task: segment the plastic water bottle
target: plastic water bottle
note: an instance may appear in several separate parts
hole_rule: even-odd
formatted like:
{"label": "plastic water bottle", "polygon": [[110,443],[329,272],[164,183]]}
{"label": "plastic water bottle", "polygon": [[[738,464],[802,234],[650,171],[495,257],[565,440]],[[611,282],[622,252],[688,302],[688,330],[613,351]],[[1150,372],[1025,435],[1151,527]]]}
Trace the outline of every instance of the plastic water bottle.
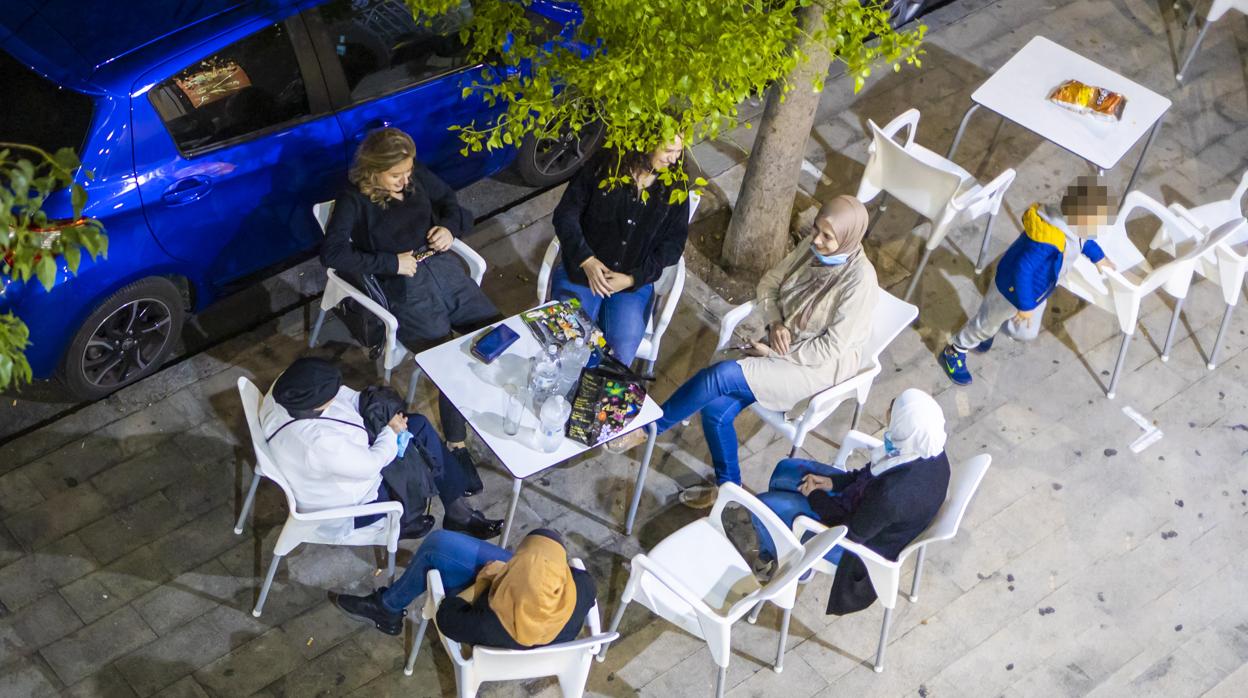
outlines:
{"label": "plastic water bottle", "polygon": [[561,394],[553,394],[543,402],[540,412],[540,427],[538,433],[538,449],[543,452],[549,453],[557,450],[564,437],[564,428],[571,411],[571,406]]}
{"label": "plastic water bottle", "polygon": [[543,405],[547,398],[557,392],[559,376],[559,362],[557,354],[557,349],[554,345],[550,345],[537,358],[532,370],[531,380],[532,398],[535,409]]}
{"label": "plastic water bottle", "polygon": [[591,350],[587,347],[583,338],[578,337],[572,342],[565,343],[559,353],[560,368],[559,393],[566,394],[578,380],[582,369],[588,360]]}

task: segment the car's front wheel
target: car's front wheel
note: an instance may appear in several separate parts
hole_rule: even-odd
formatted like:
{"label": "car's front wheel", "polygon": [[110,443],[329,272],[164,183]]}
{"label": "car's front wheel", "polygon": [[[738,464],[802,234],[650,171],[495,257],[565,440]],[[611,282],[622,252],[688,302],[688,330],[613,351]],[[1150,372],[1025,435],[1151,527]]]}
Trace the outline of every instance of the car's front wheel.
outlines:
{"label": "car's front wheel", "polygon": [[103,397],[152,373],[159,368],[172,350],[180,333],[185,313],[183,298],[177,287],[167,278],[153,277],[140,280],[123,287],[103,302],[80,326],[64,357],[60,373],[63,382],[76,397],[91,400]]}
{"label": "car's front wheel", "polygon": [[602,143],[605,130],[601,123],[593,123],[583,127],[578,134],[567,133],[557,138],[537,139],[531,135],[524,139],[517,152],[516,167],[523,180],[528,184],[535,187],[553,186],[567,179],[596,153]]}

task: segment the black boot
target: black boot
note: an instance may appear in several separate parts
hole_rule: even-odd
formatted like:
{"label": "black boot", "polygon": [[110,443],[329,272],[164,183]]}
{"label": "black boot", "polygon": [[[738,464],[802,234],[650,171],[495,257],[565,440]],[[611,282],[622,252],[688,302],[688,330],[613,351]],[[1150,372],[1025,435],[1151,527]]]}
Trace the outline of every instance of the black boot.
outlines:
{"label": "black boot", "polygon": [[385,591],[384,587],[367,596],[337,595],[332,595],[332,603],[348,615],[356,619],[373,623],[377,629],[389,635],[396,636],[401,634],[403,629],[403,622],[406,614],[405,610],[396,614],[386,609],[381,600],[381,594]]}
{"label": "black boot", "polygon": [[426,514],[417,517],[410,521],[403,524],[401,528],[400,536],[400,540],[407,540],[420,538],[425,536],[434,528],[436,521],[432,515]]}
{"label": "black boot", "polygon": [[468,448],[464,447],[450,448],[451,454],[455,457],[462,470],[466,488],[462,496],[469,497],[479,493],[483,490],[483,483],[480,477],[475,463]]}
{"label": "black boot", "polygon": [[443,527],[447,530],[461,532],[482,540],[489,540],[501,534],[504,526],[504,520],[487,519],[481,512],[474,510],[468,520],[464,522],[457,522],[445,517],[443,521]]}

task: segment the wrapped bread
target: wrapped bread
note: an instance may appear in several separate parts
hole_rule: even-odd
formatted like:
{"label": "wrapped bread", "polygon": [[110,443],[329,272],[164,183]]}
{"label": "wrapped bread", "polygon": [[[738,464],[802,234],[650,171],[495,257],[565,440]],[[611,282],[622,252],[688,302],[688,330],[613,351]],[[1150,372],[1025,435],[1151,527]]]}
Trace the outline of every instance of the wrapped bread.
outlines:
{"label": "wrapped bread", "polygon": [[1049,100],[1062,107],[1081,114],[1088,114],[1096,118],[1107,121],[1120,121],[1127,101],[1124,95],[1102,88],[1088,85],[1076,80],[1067,80],[1053,90],[1049,96]]}

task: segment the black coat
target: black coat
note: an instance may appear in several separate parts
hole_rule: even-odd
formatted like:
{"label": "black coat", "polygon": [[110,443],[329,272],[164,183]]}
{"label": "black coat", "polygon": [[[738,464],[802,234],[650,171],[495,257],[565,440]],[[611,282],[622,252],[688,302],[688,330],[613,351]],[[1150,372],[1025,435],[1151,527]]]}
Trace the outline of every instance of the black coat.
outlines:
{"label": "black coat", "polygon": [[[943,451],[937,456],[895,466],[876,478],[866,468],[833,477],[835,491],[849,490],[858,492],[851,512],[838,506],[840,497],[830,497],[824,492],[811,493],[810,503],[826,526],[848,525],[848,539],[861,544],[892,561],[930,525],[946,498],[950,476],[950,465]],[[843,615],[862,610],[870,606],[877,598],[865,565],[858,556],[846,552],[837,567],[827,609],[828,614]]]}
{"label": "black coat", "polygon": [[[437,626],[443,635],[458,642],[495,648],[519,650],[530,648],[517,643],[506,630],[488,603],[488,594],[483,594],[471,604],[457,596],[448,596],[441,602],[436,615]],[[596,587],[592,576],[585,571],[573,568],[572,573],[577,595],[576,604],[572,614],[562,630],[550,644],[566,642],[576,639],[584,625],[586,617],[596,600]]]}
{"label": "black coat", "polygon": [[683,253],[688,234],[689,200],[679,204],[669,204],[671,188],[657,179],[648,189],[647,201],[643,202],[634,185],[629,184],[600,189],[598,183],[607,176],[616,159],[614,154],[605,153],[580,170],[568,185],[553,214],[552,222],[560,244],[564,267],[572,283],[587,285],[587,278],[580,265],[592,255],[613,271],[634,276],[634,289],[658,280],[666,267],[676,264]]}

